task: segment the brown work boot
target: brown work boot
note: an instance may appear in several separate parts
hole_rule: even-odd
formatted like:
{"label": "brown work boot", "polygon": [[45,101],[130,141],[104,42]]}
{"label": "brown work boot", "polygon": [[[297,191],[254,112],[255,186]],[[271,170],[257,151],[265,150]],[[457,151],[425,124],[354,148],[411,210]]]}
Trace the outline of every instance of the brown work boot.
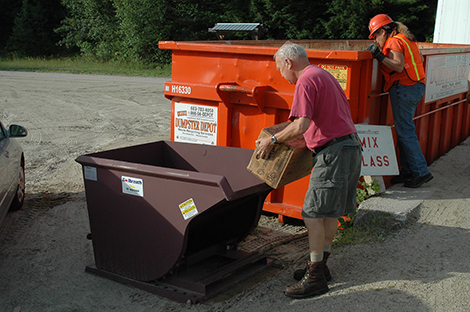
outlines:
{"label": "brown work boot", "polygon": [[289,286],[284,290],[284,295],[295,298],[303,298],[323,294],[329,291],[326,279],[324,273],[324,261],[316,262],[311,262],[309,259],[308,264],[308,270],[302,279],[296,284]]}
{"label": "brown work boot", "polygon": [[[330,272],[329,269],[326,264],[327,260],[331,253],[329,252],[324,252],[323,254],[324,270],[324,274],[327,281],[331,281],[332,277]],[[294,272],[294,279],[298,281],[300,281],[303,277],[307,271],[307,269],[308,265],[303,269],[299,269]]]}

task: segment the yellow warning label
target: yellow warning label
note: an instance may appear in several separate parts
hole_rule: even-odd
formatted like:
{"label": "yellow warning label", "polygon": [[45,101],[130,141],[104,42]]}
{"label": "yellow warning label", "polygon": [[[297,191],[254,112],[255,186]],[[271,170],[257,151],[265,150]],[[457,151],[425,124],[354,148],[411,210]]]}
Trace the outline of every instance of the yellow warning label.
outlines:
{"label": "yellow warning label", "polygon": [[319,64],[318,66],[326,70],[332,74],[337,80],[341,86],[343,90],[347,89],[348,69],[348,67],[343,65],[322,64]]}
{"label": "yellow warning label", "polygon": [[179,205],[180,209],[181,209],[189,205],[192,205],[194,203],[192,198],[188,200]]}
{"label": "yellow warning label", "polygon": [[198,211],[195,204],[193,199],[191,198],[187,200],[179,205],[179,208],[182,214],[184,219],[186,220],[198,214]]}
{"label": "yellow warning label", "polygon": [[183,215],[187,214],[188,213],[197,208],[194,206],[190,206],[190,207],[182,211]]}

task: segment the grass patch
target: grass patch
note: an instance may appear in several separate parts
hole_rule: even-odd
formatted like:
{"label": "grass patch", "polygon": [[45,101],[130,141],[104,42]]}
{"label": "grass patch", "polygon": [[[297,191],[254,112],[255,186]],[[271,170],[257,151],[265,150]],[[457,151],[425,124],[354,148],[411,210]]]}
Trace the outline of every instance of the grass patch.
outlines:
{"label": "grass patch", "polygon": [[342,246],[349,245],[364,243],[371,241],[371,236],[369,235],[369,231],[362,229],[349,228],[337,232],[334,240],[332,246],[334,248],[338,248]]}
{"label": "grass patch", "polygon": [[29,57],[21,58],[12,57],[14,58],[0,57],[0,70],[15,71],[30,71],[53,72],[81,73],[92,74],[125,75],[134,76],[158,76],[171,77],[171,65],[167,64],[162,65],[156,64],[145,64],[134,62],[120,62],[114,61],[102,62],[84,57],[76,56],[78,57],[44,58],[33,58]]}
{"label": "grass patch", "polygon": [[363,227],[359,228],[351,227],[338,231],[332,244],[333,248],[338,248],[342,246],[348,245],[363,244],[370,242],[381,242],[392,232],[388,229],[375,228],[367,227]]}
{"label": "grass patch", "polygon": [[[333,242],[333,247],[337,248],[346,245],[351,245],[365,243],[373,241],[383,241],[384,239],[390,231],[386,216],[376,216],[371,220],[367,226],[358,227],[354,226],[354,219],[357,213],[357,208],[356,212],[348,215],[347,218],[338,218],[341,224]],[[380,193],[380,185],[376,180],[372,180],[369,184],[363,181],[359,182],[361,187],[357,189],[357,207],[365,200]]]}

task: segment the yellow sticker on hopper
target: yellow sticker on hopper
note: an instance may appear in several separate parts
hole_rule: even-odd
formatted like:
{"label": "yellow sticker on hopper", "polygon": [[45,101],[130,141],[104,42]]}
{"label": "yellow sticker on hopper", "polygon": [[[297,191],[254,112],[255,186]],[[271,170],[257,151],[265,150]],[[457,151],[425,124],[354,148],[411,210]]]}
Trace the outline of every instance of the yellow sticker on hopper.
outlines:
{"label": "yellow sticker on hopper", "polygon": [[179,207],[184,219],[186,220],[198,214],[198,211],[193,199],[191,198],[186,201],[180,204]]}
{"label": "yellow sticker on hopper", "polygon": [[348,66],[341,65],[323,64],[319,64],[318,66],[324,69],[332,74],[337,80],[341,86],[343,90],[347,90],[347,84]]}

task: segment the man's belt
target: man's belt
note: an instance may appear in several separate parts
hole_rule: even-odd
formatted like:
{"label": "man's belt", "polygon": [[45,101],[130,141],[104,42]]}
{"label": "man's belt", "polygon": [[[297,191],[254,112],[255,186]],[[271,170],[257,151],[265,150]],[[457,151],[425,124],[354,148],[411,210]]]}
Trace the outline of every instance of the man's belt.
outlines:
{"label": "man's belt", "polygon": [[323,145],[314,149],[313,152],[314,155],[318,154],[319,152],[328,147],[337,143],[348,139],[352,139],[358,136],[357,135],[356,133],[352,133],[354,134],[350,134],[332,139],[327,142]]}

